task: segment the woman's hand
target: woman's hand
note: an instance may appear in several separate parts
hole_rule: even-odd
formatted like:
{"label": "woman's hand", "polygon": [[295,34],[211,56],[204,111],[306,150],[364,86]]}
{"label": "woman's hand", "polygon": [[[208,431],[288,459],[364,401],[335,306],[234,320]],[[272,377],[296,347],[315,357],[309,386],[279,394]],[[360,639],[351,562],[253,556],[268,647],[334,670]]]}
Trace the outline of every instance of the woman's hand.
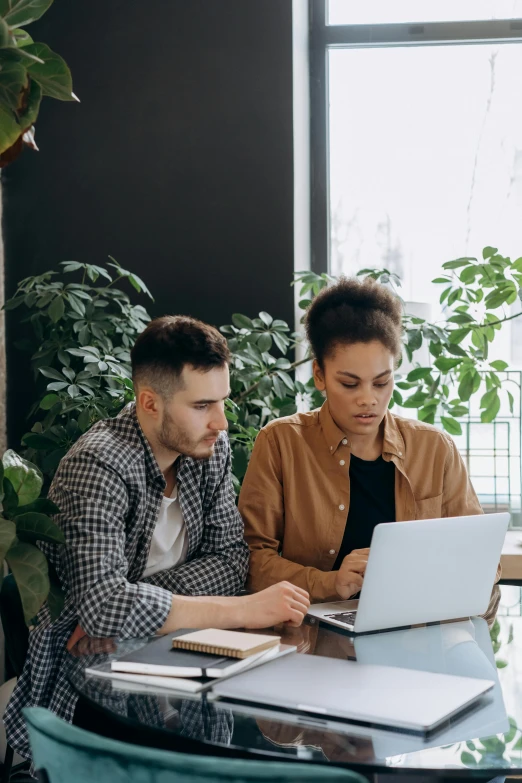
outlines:
{"label": "woman's hand", "polygon": [[335,588],[341,599],[346,600],[360,591],[363,583],[363,579],[367,564],[370,548],[354,550],[344,558],[338,572],[335,584]]}

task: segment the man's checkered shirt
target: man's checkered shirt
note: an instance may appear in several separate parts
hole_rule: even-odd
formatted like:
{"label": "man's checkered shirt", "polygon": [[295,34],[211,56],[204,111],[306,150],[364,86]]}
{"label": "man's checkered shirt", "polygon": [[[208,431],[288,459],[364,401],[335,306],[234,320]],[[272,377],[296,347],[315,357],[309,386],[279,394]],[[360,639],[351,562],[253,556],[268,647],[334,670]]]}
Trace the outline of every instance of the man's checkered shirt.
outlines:
{"label": "man's checkered shirt", "polygon": [[23,756],[30,757],[27,734],[21,710],[26,706],[45,706],[66,720],[72,720],[77,696],[65,673],[66,643],[78,622],[90,636],[131,638],[151,636],[164,624],[171,607],[171,594],[198,595],[235,595],[243,588],[248,566],[248,548],[243,539],[243,524],[236,507],[230,472],[231,459],[229,442],[225,432],[217,439],[213,456],[206,461],[180,457],[176,478],[179,501],[187,531],[189,544],[186,563],[142,579],[165,487],[165,480],[137,420],[135,406],[130,404],[117,418],[98,422],[74,445],[60,464],[48,495],[61,510],[55,519],[65,533],[66,545],[61,547],[43,543],[42,548],[56,567],[66,594],[65,606],[59,618],[51,624],[47,605],[39,612],[37,627],[30,633],[28,659],[4,715],[8,742]]}

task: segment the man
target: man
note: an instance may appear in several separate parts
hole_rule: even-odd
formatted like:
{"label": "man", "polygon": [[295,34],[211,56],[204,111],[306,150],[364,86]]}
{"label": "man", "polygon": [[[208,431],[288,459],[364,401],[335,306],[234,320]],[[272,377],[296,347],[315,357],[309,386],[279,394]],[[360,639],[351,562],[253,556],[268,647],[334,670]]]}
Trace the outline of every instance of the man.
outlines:
{"label": "man", "polygon": [[243,523],[235,505],[230,473],[231,459],[224,405],[229,392],[229,352],[225,339],[213,328],[192,318],[178,316],[155,319],[138,338],[130,356],[136,400],[116,418],[101,421],[79,439],[60,464],[49,494],[60,510],[55,519],[65,534],[66,546],[43,545],[44,550],[56,568],[67,598],[61,616],[52,624],[47,605],[40,612],[36,628],[30,634],[28,660],[4,716],[8,741],[21,755],[30,756],[21,709],[29,705],[46,706],[68,721],[73,720],[77,698],[62,665],[67,652],[82,636],[130,638],[169,633],[181,627],[260,628],[286,621],[299,626],[309,605],[307,592],[284,582],[254,595],[232,597],[242,589],[248,568],[248,549],[243,539]]}

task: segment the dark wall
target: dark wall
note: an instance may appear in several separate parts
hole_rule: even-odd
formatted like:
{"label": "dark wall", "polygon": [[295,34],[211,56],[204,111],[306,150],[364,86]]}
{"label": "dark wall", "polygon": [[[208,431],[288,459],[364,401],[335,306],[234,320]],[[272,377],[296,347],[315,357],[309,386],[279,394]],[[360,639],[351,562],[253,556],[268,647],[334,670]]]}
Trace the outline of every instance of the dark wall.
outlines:
{"label": "dark wall", "polygon": [[[27,151],[3,173],[3,182],[7,296],[12,294],[19,279],[46,270],[65,258],[102,263],[110,252],[122,265],[142,276],[156,298],[151,314],[188,313],[218,325],[230,321],[231,312],[240,311],[252,315],[263,309],[290,322],[293,311],[292,277],[293,261],[292,67],[291,0],[109,0],[56,0],[47,15],[29,31],[61,53],[70,66],[81,105],[44,100],[37,126],[38,154]],[[24,359],[14,348],[19,310],[8,317],[8,429],[10,445],[16,447],[32,397]]]}

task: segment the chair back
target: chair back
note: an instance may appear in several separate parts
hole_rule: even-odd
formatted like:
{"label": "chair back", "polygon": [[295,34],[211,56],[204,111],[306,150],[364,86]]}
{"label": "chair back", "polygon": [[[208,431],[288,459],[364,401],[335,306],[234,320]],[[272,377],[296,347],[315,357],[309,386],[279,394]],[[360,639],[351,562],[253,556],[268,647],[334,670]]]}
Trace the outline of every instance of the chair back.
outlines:
{"label": "chair back", "polygon": [[24,708],[35,768],[40,774],[40,779],[53,783],[90,783],[94,780],[98,783],[190,783],[299,783],[311,782],[368,783],[366,779],[354,772],[324,765],[236,759],[216,759],[136,746],[99,736],[69,724],[42,707]]}
{"label": "chair back", "polygon": [[25,622],[22,604],[18,587],[12,573],[10,573],[4,577],[0,591],[0,616],[4,633],[5,641],[5,680],[21,676],[27,654],[29,632]]}

